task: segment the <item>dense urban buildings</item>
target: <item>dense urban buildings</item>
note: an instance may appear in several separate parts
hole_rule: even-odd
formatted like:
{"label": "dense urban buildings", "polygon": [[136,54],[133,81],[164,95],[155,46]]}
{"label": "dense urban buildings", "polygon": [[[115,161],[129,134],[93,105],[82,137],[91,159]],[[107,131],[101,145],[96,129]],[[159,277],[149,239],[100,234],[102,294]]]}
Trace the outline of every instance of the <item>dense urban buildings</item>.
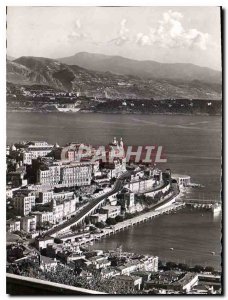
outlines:
{"label": "dense urban buildings", "polygon": [[184,7],[128,6],[55,6],[7,6],[6,105],[7,114],[6,179],[6,260],[7,293],[11,295],[175,295],[224,295],[222,243],[223,198],[221,177],[222,153],[223,74],[222,65],[222,24],[224,12],[221,6]]}
{"label": "dense urban buildings", "polygon": [[[73,270],[77,270],[77,275],[72,275],[78,284],[86,287],[90,280],[101,282],[98,290],[111,293],[169,293],[173,294],[184,293],[195,293],[214,294],[220,292],[220,275],[208,267],[209,272],[197,272],[196,268],[184,267],[180,264],[170,267],[166,264],[162,264],[157,256],[145,255],[124,252],[121,245],[116,249],[110,249],[109,251],[93,250],[93,245],[98,240],[139,223],[182,208],[186,203],[177,200],[186,187],[191,185],[190,176],[171,174],[171,170],[161,170],[152,164],[139,164],[127,163],[124,150],[124,142],[122,138],[118,142],[116,138],[105,148],[105,162],[99,157],[94,161],[97,148],[91,147],[91,152],[79,155],[78,149],[85,144],[71,143],[64,147],[50,145],[45,142],[21,142],[7,147],[7,188],[6,192],[7,204],[7,272],[26,275],[26,265],[29,265],[34,277],[39,279],[40,274],[57,274],[59,269],[70,274]],[[203,289],[199,287],[199,276],[210,278],[213,282]],[[106,159],[110,153],[111,160]],[[209,209],[213,209],[213,205],[209,205]],[[80,280],[86,280],[83,285]],[[22,271],[15,271],[17,267]]]}

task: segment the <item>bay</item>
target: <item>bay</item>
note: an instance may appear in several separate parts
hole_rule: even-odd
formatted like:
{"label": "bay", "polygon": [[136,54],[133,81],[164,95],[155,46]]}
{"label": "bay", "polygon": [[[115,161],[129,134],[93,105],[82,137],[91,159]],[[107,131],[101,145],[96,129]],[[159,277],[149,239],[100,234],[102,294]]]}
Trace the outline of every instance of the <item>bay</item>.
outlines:
{"label": "bay", "polygon": [[[215,116],[156,115],[145,115],[74,113],[37,113],[7,112],[7,143],[11,144],[23,140],[45,140],[51,143],[57,143],[63,145],[72,141],[81,142],[97,145],[107,145],[114,136],[123,138],[125,145],[162,145],[168,162],[158,166],[163,169],[170,168],[173,173],[188,174],[193,182],[202,184],[204,188],[190,190],[186,197],[213,199],[219,199],[221,188],[221,162],[222,140],[222,124],[221,117]],[[145,223],[106,239],[95,245],[101,248],[112,248],[122,244],[124,250],[130,250],[134,252],[153,254],[167,260],[177,260],[191,264],[211,265],[218,269],[220,268],[221,230],[221,215],[214,217],[211,212],[192,210],[184,210],[176,214],[164,216],[152,221]],[[169,251],[170,247],[174,247],[175,251]],[[217,255],[210,255],[213,250]]]}

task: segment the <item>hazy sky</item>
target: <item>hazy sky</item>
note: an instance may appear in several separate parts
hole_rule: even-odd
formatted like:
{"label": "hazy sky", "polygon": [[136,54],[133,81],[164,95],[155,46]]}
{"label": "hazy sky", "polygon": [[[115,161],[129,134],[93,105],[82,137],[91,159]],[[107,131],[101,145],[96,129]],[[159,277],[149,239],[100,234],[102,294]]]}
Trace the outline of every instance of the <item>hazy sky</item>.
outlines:
{"label": "hazy sky", "polygon": [[153,60],[161,62],[181,62],[192,63],[217,69],[221,69],[221,47],[220,24],[220,12],[218,7],[8,7],[7,20],[7,54],[14,57],[27,56],[39,56],[55,58],[69,56],[83,51],[113,55],[117,55],[140,60]]}

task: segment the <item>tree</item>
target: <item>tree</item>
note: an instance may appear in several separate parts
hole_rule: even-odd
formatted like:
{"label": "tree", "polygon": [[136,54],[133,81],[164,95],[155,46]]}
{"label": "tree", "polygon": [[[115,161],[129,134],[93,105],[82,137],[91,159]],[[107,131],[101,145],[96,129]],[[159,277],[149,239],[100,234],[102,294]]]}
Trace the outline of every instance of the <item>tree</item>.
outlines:
{"label": "tree", "polygon": [[125,215],[125,219],[129,219],[133,218],[133,214],[127,213]]}
{"label": "tree", "polygon": [[115,217],[116,222],[118,223],[119,222],[123,222],[124,219],[123,216],[119,216],[119,215]]}
{"label": "tree", "polygon": [[82,225],[80,224],[76,225],[74,225],[69,228],[74,232],[77,231],[80,231],[82,229]]}
{"label": "tree", "polygon": [[117,222],[116,222],[115,218],[108,218],[106,221],[107,224],[110,225],[116,225]]}
{"label": "tree", "polygon": [[189,266],[188,265],[183,263],[179,263],[178,266],[178,268],[184,271],[189,271]]}
{"label": "tree", "polygon": [[90,220],[88,216],[86,216],[84,220],[84,221],[86,225],[90,224]]}
{"label": "tree", "polygon": [[210,266],[206,266],[208,267],[205,267],[205,272],[209,272],[213,273],[214,272],[214,268]]}
{"label": "tree", "polygon": [[12,209],[8,210],[7,208],[6,217],[7,220],[16,218],[16,217],[18,214],[16,210],[14,209]]}
{"label": "tree", "polygon": [[167,269],[169,269],[169,270],[177,268],[177,264],[174,262],[167,262],[166,265]]}
{"label": "tree", "polygon": [[64,242],[60,239],[56,237],[55,239],[54,237],[54,241],[56,244],[60,244]]}
{"label": "tree", "polygon": [[114,184],[116,181],[116,177],[112,177],[110,181],[111,184]]}
{"label": "tree", "polygon": [[97,222],[95,225],[96,227],[101,229],[105,227],[105,224],[101,222]]}
{"label": "tree", "polygon": [[193,269],[195,272],[200,273],[200,272],[204,271],[204,267],[200,265],[195,265]]}
{"label": "tree", "polygon": [[51,226],[50,222],[48,221],[43,221],[45,222],[41,222],[37,227],[37,229],[45,230],[50,228]]}

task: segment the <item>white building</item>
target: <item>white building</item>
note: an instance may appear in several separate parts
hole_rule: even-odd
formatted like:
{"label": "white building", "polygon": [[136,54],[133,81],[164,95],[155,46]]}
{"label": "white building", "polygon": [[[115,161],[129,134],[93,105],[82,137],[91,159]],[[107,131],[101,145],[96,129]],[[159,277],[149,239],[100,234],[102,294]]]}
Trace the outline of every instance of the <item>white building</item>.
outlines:
{"label": "white building", "polygon": [[29,165],[33,164],[32,163],[32,159],[35,159],[39,157],[43,157],[50,153],[52,150],[54,146],[55,145],[51,145],[44,141],[31,141],[26,144],[23,151],[23,163]]}
{"label": "white building", "polygon": [[37,173],[37,180],[39,184],[48,184],[53,187],[56,186],[66,187],[90,185],[91,183],[94,163],[86,162],[75,162],[67,161],[63,162],[59,161],[60,162],[56,162],[49,166],[44,166],[39,169]]}
{"label": "white building", "polygon": [[57,201],[70,200],[74,199],[75,197],[75,196],[74,192],[64,191],[63,192],[55,193],[53,193],[53,195],[52,199]]}
{"label": "white building", "polygon": [[158,270],[158,257],[156,256],[148,256],[146,257],[141,260],[143,264],[140,269],[140,270],[145,271],[157,272]]}
{"label": "white building", "polygon": [[30,193],[26,194],[28,195],[22,195],[24,194],[19,195],[12,199],[14,200],[14,205],[15,209],[20,216],[25,216],[29,214],[32,210],[32,207],[35,206],[35,196]]}
{"label": "white building", "polygon": [[36,217],[34,216],[26,216],[22,218],[21,219],[21,229],[25,231],[27,233],[33,232],[36,231]]}
{"label": "white building", "polygon": [[108,215],[107,216],[107,218],[114,218],[119,215],[121,214],[121,206],[117,206],[107,205],[105,206],[100,209],[100,213]]}
{"label": "white building", "polygon": [[51,201],[53,198],[53,190],[45,190],[47,191],[43,191],[39,192],[39,198],[38,202],[43,204],[51,202]]}
{"label": "white building", "polygon": [[53,212],[34,212],[33,214],[36,218],[37,225],[40,225],[45,222],[48,222],[52,224],[54,223],[54,216]]}
{"label": "white building", "polygon": [[52,200],[53,206],[53,221],[54,223],[62,221],[64,217],[70,217],[76,210],[76,203],[78,203],[79,199],[75,197],[75,198],[64,200],[60,201]]}
{"label": "white building", "polygon": [[173,173],[172,178],[176,179],[179,186],[181,187],[185,187],[190,185],[191,183],[191,177],[187,175],[184,175],[174,174]]}
{"label": "white building", "polygon": [[7,231],[9,232],[20,231],[21,229],[21,224],[20,220],[8,220],[7,223]]}
{"label": "white building", "polygon": [[54,238],[52,237],[47,236],[43,237],[39,237],[39,236],[35,238],[35,245],[36,249],[40,250],[43,249],[47,248],[47,245],[53,245],[54,243]]}
{"label": "white building", "polygon": [[131,192],[136,193],[144,192],[151,189],[151,191],[154,187],[157,181],[152,178],[148,178],[150,179],[137,179],[132,181],[126,185],[125,184],[126,189],[127,187]]}
{"label": "white building", "polygon": [[13,190],[11,188],[7,188],[6,191],[6,199],[14,197],[13,196]]}
{"label": "white building", "polygon": [[100,214],[96,213],[98,214],[94,214],[90,216],[90,220],[92,224],[95,224],[99,222],[106,222],[107,218],[107,214]]}
{"label": "white building", "polygon": [[124,207],[127,213],[134,213],[136,211],[135,198],[135,194],[131,192],[127,193],[126,193],[123,195],[123,199]]}

